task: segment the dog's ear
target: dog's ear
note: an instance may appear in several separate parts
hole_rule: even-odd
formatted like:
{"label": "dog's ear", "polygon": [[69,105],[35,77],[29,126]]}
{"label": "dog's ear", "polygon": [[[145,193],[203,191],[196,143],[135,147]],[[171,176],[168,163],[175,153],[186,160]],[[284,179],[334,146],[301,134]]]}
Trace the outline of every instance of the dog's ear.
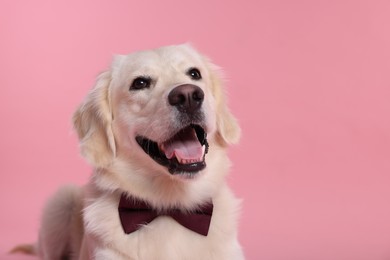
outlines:
{"label": "dog's ear", "polygon": [[111,72],[108,71],[101,74],[98,78],[95,86],[89,93],[83,102],[76,111],[73,116],[73,125],[77,132],[79,138],[81,154],[95,167],[104,167],[110,164],[115,155],[116,147],[111,125],[112,121],[112,112],[110,104],[109,87],[111,80]]}
{"label": "dog's ear", "polygon": [[222,86],[222,82],[223,82],[220,69],[215,65],[208,61],[208,65],[211,73],[210,74],[211,81],[213,93],[215,99],[216,105],[216,120],[217,128],[216,139],[219,144],[223,146],[226,146],[230,144],[234,144],[238,143],[241,134],[241,130],[235,117],[231,113],[228,108],[226,101],[226,95],[223,90]]}

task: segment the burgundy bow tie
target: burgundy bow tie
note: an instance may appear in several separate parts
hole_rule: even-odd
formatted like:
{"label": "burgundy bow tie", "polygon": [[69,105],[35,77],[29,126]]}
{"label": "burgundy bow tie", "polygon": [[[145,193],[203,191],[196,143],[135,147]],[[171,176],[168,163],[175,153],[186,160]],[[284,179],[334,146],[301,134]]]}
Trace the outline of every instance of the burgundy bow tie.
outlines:
{"label": "burgundy bow tie", "polygon": [[147,203],[132,198],[128,198],[124,195],[122,195],[120,200],[118,209],[119,211],[119,215],[123,229],[126,234],[132,233],[155,219],[160,216],[170,216],[180,224],[188,229],[207,237],[213,210],[213,203],[207,203],[196,210],[191,212],[182,212],[177,209],[173,209],[162,212],[158,212],[150,207]]}

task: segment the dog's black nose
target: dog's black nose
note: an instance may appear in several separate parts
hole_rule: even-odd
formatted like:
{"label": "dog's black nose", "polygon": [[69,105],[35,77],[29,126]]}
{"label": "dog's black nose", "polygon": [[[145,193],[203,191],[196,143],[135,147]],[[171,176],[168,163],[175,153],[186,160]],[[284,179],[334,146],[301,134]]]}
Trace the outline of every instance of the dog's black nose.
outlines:
{"label": "dog's black nose", "polygon": [[185,84],[174,88],[169,94],[168,97],[169,104],[176,107],[180,112],[191,114],[199,110],[203,102],[204,98],[204,93],[200,87],[193,85],[189,84]]}

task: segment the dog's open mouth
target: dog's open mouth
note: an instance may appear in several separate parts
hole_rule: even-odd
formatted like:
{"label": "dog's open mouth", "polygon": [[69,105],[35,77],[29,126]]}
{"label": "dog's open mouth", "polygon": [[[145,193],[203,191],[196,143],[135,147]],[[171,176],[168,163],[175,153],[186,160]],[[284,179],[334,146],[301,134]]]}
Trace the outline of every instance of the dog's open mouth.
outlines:
{"label": "dog's open mouth", "polygon": [[189,173],[191,174],[196,173],[202,170],[206,167],[205,156],[208,151],[207,135],[204,129],[200,126],[191,124],[178,132],[169,139],[161,143],[158,143],[142,136],[137,136],[136,140],[138,143],[148,155],[158,163],[168,168],[169,172],[172,174],[182,174]]}

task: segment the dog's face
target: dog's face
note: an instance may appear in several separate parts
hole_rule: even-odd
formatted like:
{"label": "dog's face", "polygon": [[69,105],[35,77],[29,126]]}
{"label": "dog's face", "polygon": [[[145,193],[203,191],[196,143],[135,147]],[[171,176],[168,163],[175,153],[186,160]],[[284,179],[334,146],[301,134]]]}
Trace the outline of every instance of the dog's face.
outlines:
{"label": "dog's face", "polygon": [[239,136],[239,129],[235,120],[226,107],[222,90],[215,66],[188,45],[166,47],[116,57],[111,70],[102,74],[95,87],[74,115],[74,124],[79,136],[82,152],[95,167],[109,168],[112,163],[118,158],[129,161],[133,164],[158,174],[164,174],[168,176],[188,179],[196,176],[207,167],[207,151],[215,146],[223,147],[227,144],[236,142]]}

